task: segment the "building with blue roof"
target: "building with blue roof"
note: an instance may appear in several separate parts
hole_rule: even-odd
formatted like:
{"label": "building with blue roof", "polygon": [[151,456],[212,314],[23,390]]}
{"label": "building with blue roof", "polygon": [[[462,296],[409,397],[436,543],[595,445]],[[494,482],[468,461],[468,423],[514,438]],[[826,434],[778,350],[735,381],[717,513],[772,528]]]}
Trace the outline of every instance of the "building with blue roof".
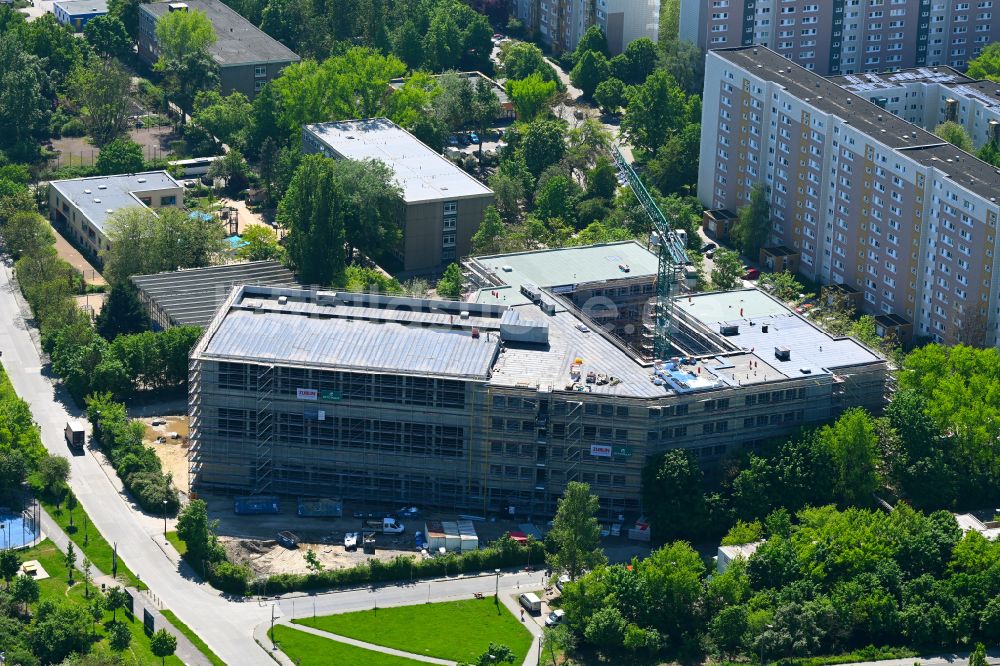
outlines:
{"label": "building with blue roof", "polygon": [[71,26],[76,32],[81,32],[87,23],[94,18],[108,14],[108,7],[107,0],[61,0],[53,3],[53,13],[60,24]]}

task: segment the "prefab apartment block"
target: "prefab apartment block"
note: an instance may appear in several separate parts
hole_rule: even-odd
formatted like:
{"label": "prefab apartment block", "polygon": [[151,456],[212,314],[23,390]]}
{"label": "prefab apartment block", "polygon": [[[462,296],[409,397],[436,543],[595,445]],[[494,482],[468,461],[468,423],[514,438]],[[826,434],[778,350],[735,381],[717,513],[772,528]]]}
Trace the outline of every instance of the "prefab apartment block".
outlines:
{"label": "prefab apartment block", "polygon": [[678,327],[710,346],[708,352],[647,363],[603,331],[586,328],[573,307],[542,288],[533,302],[505,305],[247,286],[235,288],[191,354],[189,409],[191,432],[190,472],[194,490],[337,497],[378,505],[418,503],[476,514],[551,516],[568,480],[587,481],[600,499],[604,519],[640,513],[640,475],[647,457],[674,448],[689,448],[704,462],[716,461],[730,451],[836,417],[845,408],[861,405],[878,411],[883,399],[886,361],[851,338],[832,338],[761,291],[698,294],[677,303]]}
{"label": "prefab apartment block", "polygon": [[393,171],[396,182],[402,191],[400,218],[402,241],[393,253],[399,269],[392,271],[401,275],[436,274],[470,251],[472,237],[478,229],[486,209],[493,201],[493,191],[391,121],[383,118],[306,125],[303,130],[303,153],[318,153],[337,159],[381,161]]}

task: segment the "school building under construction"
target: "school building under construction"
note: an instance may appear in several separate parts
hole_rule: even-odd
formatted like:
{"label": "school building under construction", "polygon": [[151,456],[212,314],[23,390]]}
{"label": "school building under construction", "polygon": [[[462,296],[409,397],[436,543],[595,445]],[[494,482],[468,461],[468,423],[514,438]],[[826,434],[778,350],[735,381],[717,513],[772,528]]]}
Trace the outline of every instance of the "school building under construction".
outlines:
{"label": "school building under construction", "polygon": [[[589,317],[561,273],[576,270],[589,294],[609,310],[621,296],[632,309],[632,278],[642,291],[656,265],[629,243],[482,259],[471,303],[263,286],[237,286],[222,305],[191,355],[189,410],[191,431],[190,473],[194,490],[336,497],[379,505],[413,503],[479,514],[551,515],[568,480],[585,480],[600,497],[603,517],[637,516],[640,507],[640,474],[647,457],[674,448],[687,448],[708,463],[739,447],[791,433],[803,425],[828,421],[850,406],[881,408],[886,370],[886,360],[850,337],[832,337],[764,292],[755,289],[687,295],[675,300],[673,334],[676,356],[656,361],[644,358],[642,336],[617,335],[620,317]],[[597,297],[592,294],[601,270],[607,270],[615,287]]]}

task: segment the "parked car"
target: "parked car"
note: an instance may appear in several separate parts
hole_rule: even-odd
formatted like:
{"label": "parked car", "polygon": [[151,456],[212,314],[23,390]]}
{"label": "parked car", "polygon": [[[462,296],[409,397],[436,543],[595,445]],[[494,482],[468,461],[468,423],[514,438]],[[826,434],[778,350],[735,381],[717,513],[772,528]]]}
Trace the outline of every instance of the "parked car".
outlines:
{"label": "parked car", "polygon": [[395,515],[400,518],[415,518],[420,515],[420,511],[417,507],[413,506],[404,507],[396,511]]}
{"label": "parked car", "polygon": [[471,144],[478,144],[480,139],[479,138],[478,134],[474,132],[473,132],[469,134],[469,139]]}
{"label": "parked car", "polygon": [[716,250],[714,249],[710,249],[704,252],[704,254],[705,258],[709,259],[713,259]]}
{"label": "parked car", "polygon": [[561,574],[557,580],[556,585],[557,589],[561,592],[564,586],[571,581],[570,577],[565,574]]}
{"label": "parked car", "polygon": [[460,141],[458,136],[454,135],[451,135],[448,139],[448,144],[451,146],[456,146],[460,145]]}
{"label": "parked car", "polygon": [[745,272],[742,279],[749,280],[754,280],[758,279],[760,275],[760,271],[755,268],[749,268],[745,267]]}
{"label": "parked car", "polygon": [[464,135],[459,135],[458,139],[461,145],[466,146],[470,145],[470,140],[468,136],[463,134]]}
{"label": "parked car", "polygon": [[704,253],[717,249],[717,244],[713,242],[708,242],[703,244],[701,248],[701,252]]}
{"label": "parked car", "polygon": [[547,616],[545,620],[545,625],[551,627],[560,624],[563,620],[565,615],[565,611],[561,609],[556,609]]}

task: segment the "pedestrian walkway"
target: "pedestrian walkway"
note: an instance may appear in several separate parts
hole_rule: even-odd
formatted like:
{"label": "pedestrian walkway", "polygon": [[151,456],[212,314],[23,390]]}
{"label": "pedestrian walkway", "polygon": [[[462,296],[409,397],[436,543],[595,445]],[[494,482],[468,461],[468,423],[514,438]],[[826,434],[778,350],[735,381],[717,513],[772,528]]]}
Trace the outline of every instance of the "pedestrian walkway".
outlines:
{"label": "pedestrian walkway", "polygon": [[457,662],[422,655],[403,651],[354,639],[307,626],[295,624],[283,620],[279,623],[303,632],[368,650],[441,666],[455,666]]}
{"label": "pedestrian walkway", "polygon": [[543,633],[542,628],[532,614],[522,614],[522,610],[515,598],[508,593],[500,595],[500,600],[515,617],[520,617],[526,628],[532,634],[532,644],[523,662],[523,666],[532,666],[539,663],[540,639]]}
{"label": "pedestrian walkway", "polygon": [[88,259],[82,254],[56,229],[52,227],[56,240],[55,248],[59,257],[66,261],[82,274],[86,284],[96,286],[103,285],[107,285],[107,281]]}
{"label": "pedestrian walkway", "polygon": [[[180,660],[189,666],[211,666],[211,662],[175,627],[160,613],[159,609],[147,595],[132,587],[126,587],[134,601],[133,614],[142,622],[143,610],[147,608],[153,616],[155,629],[164,628],[178,639],[175,654]],[[42,532],[62,553],[67,551],[70,540],[68,536],[44,509],[40,511]],[[92,565],[91,570],[91,580],[93,585],[99,589],[103,583],[105,588],[120,585],[120,582],[109,575],[105,574]],[[79,548],[75,568],[83,572],[83,555]]]}

